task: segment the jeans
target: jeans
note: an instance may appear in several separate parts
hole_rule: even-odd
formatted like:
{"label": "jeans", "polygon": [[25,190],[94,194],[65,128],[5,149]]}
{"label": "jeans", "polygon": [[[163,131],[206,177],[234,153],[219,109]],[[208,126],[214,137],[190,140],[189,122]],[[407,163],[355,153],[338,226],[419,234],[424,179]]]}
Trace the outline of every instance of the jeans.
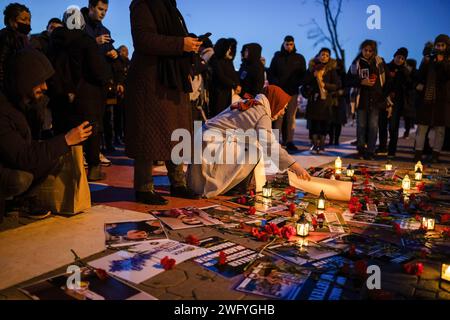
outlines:
{"label": "jeans", "polygon": [[394,107],[390,118],[388,118],[388,114],[385,110],[380,111],[379,126],[379,148],[382,150],[386,150],[387,143],[388,137],[388,131],[389,133],[389,139],[388,154],[394,156],[396,155],[399,135],[401,113],[399,109]]}
{"label": "jeans", "polygon": [[[436,152],[441,152],[445,141],[445,134],[446,128],[444,127],[434,127],[435,135],[433,146],[433,151]],[[429,126],[423,125],[418,125],[418,127],[416,137],[416,145],[415,147],[416,151],[423,151],[424,149],[425,141]]]}
{"label": "jeans", "polygon": [[296,126],[296,116],[298,108],[298,95],[294,95],[288,105],[285,115],[274,122],[274,129],[278,129],[282,133],[282,137],[284,144],[293,142]]}
{"label": "jeans", "polygon": [[[375,151],[378,132],[379,116],[379,109],[372,109],[368,110],[362,109],[357,110],[357,133],[358,151],[362,152],[366,151],[372,155]],[[367,144],[367,149],[365,148]]]}
{"label": "jeans", "polygon": [[[137,159],[136,158],[134,166],[134,188],[136,192],[150,192],[154,191],[154,187],[152,171],[153,167],[153,161]],[[168,176],[172,187],[179,187],[186,186],[186,180],[185,175],[183,169],[183,165],[176,165],[169,161],[165,162],[168,172]]]}

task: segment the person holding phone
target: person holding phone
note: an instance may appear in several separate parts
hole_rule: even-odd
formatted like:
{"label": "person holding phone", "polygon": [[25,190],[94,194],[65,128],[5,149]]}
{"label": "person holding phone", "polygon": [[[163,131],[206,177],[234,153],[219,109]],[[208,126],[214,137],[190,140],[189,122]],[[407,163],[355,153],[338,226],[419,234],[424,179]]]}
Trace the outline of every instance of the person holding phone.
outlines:
{"label": "person holding phone", "polygon": [[0,217],[4,210],[4,202],[6,198],[21,195],[27,192],[31,187],[36,188],[46,179],[49,174],[54,174],[59,170],[61,157],[70,152],[72,147],[86,141],[92,133],[92,128],[87,121],[67,132],[44,141],[37,141],[32,139],[30,126],[27,117],[29,113],[44,96],[47,89],[46,81],[53,75],[54,70],[47,58],[41,53],[32,49],[27,49],[19,52],[10,63],[10,67],[6,75],[7,83],[4,94],[0,92]]}
{"label": "person holding phone", "polygon": [[360,52],[353,62],[348,73],[347,80],[347,84],[351,89],[351,99],[352,113],[357,112],[357,139],[358,157],[361,159],[374,160],[379,124],[379,116],[380,110],[386,109],[388,105],[386,101],[385,87],[386,83],[386,73],[387,67],[384,59],[378,56],[378,46],[375,40],[365,40],[360,47]]}
{"label": "person holding phone", "polygon": [[173,147],[179,143],[171,141],[172,134],[175,130],[184,129],[192,134],[193,130],[192,112],[189,100],[189,93],[193,91],[190,79],[192,64],[192,52],[197,53],[202,43],[198,38],[190,37],[183,18],[176,5],[175,1],[155,0],[133,0],[130,6],[132,35],[135,50],[132,58],[128,81],[128,92],[125,98],[125,143],[127,156],[135,160],[134,165],[134,186],[137,202],[153,205],[164,205],[169,202],[154,190],[152,171],[154,161],[165,161],[171,185],[171,196],[192,199],[199,198],[187,187],[182,165],[177,165],[172,162],[171,155]]}

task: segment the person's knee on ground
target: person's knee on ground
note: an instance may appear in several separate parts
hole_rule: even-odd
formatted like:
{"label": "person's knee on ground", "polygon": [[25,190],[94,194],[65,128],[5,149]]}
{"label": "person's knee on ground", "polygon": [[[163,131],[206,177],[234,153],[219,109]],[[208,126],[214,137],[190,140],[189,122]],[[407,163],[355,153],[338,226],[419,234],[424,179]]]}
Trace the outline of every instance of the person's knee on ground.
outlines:
{"label": "person's knee on ground", "polygon": [[10,170],[7,175],[6,182],[4,188],[4,195],[6,199],[9,198],[18,196],[25,193],[31,186],[33,182],[34,178],[33,174],[24,171],[16,170]]}

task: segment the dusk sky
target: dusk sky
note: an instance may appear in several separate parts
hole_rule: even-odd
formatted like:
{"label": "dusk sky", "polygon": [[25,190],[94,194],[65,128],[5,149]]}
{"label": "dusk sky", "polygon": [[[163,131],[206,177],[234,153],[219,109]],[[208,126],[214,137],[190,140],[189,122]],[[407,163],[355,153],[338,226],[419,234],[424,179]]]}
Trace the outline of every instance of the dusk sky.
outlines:
{"label": "dusk sky", "polygon": [[[298,50],[308,59],[312,58],[319,49],[313,47],[314,41],[307,38],[307,34],[311,27],[307,25],[313,18],[325,28],[324,14],[321,5],[315,0],[228,0],[224,1],[204,0],[178,0],[178,5],[186,20],[190,32],[201,34],[208,32],[213,32],[213,42],[221,37],[233,37],[237,39],[240,47],[247,42],[258,42],[264,47],[263,54],[269,63],[275,51],[279,50],[285,35],[292,34],[296,39]],[[440,33],[450,33],[450,0],[445,0],[344,0],[343,11],[339,25],[340,37],[346,51],[348,65],[355,56],[361,41],[368,38],[376,39],[380,45],[380,54],[389,62],[397,48],[404,46],[410,49],[410,56],[420,60],[424,43],[435,38]],[[17,0],[29,7],[32,13],[32,27],[34,33],[42,31],[50,17],[61,17],[65,9],[72,4],[83,6],[87,4],[88,0]],[[129,0],[110,0],[110,9],[104,23],[111,31],[117,45],[125,44],[132,48],[129,17]],[[366,23],[369,16],[366,12],[368,7],[374,4],[381,8],[381,30],[368,30]],[[0,0],[2,10],[10,1]]]}

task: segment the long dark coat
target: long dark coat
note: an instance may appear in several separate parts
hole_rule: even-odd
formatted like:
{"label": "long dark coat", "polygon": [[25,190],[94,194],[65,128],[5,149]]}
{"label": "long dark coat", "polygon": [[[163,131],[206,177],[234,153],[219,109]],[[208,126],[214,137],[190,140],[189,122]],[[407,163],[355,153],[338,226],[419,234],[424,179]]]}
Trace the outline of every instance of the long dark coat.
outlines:
{"label": "long dark coat", "polygon": [[325,67],[325,72],[323,76],[323,80],[327,91],[327,96],[325,100],[320,99],[320,92],[317,80],[314,75],[314,68],[316,63],[313,59],[310,63],[310,67],[305,77],[305,83],[302,89],[302,94],[308,97],[308,102],[306,114],[306,118],[309,120],[326,121],[331,121],[332,113],[332,108],[338,105],[337,95],[336,91],[341,87],[341,82],[336,71],[336,61],[332,59]]}
{"label": "long dark coat", "polygon": [[133,0],[130,6],[132,34],[135,50],[132,58],[127,87],[127,92],[125,104],[126,126],[125,130],[126,153],[130,158],[146,160],[159,160],[166,161],[171,159],[171,150],[178,142],[171,142],[171,135],[175,129],[186,129],[192,133],[193,129],[192,114],[188,94],[175,90],[170,89],[160,84],[157,73],[158,65],[158,56],[179,56],[183,54],[184,41],[183,37],[171,37],[158,34],[155,21],[145,0]]}
{"label": "long dark coat", "polygon": [[[420,94],[417,112],[417,124],[421,125],[438,126],[450,126],[450,61],[448,57],[445,61],[439,63],[431,62],[424,62],[420,68],[419,73],[419,83],[424,84],[425,88]],[[436,101],[433,103],[424,103],[424,95],[427,85],[427,76],[433,63],[436,71]]]}

